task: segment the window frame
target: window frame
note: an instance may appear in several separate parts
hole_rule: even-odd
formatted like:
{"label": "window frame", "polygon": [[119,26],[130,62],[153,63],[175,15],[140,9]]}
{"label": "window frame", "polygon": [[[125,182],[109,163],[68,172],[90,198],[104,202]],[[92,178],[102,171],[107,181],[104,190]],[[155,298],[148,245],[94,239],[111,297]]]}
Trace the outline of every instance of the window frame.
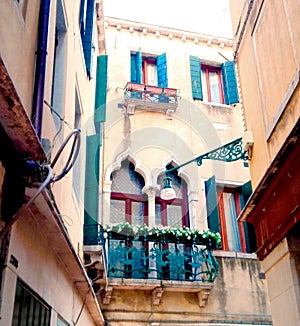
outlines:
{"label": "window frame", "polygon": [[[206,82],[207,99],[204,99],[203,97],[203,101],[211,102],[215,103],[224,104],[224,90],[222,78],[222,72],[221,67],[213,66],[201,63],[201,72],[200,70],[201,77],[202,79],[202,72],[206,73],[205,74]],[[218,82],[220,97],[220,102],[213,102],[211,96],[211,88],[209,72],[216,72],[218,76]],[[202,83],[202,87],[204,87],[204,83]]]}
{"label": "window frame", "polygon": [[[25,307],[27,311],[26,314],[26,325],[28,325],[30,316],[29,314],[32,313],[34,314],[30,317],[35,317],[36,312],[38,313],[37,316],[39,325],[46,326],[50,326],[51,322],[51,306],[48,304],[36,293],[28,286],[24,282],[19,279],[17,279],[16,285],[15,289],[16,289],[14,301],[13,316],[12,322],[12,326],[17,326],[24,325],[24,321],[23,316],[24,318],[23,308]],[[27,302],[28,306],[26,308],[26,303],[24,300],[25,294],[29,296],[29,301]],[[17,290],[18,286],[20,289],[19,303],[16,300],[18,292]],[[43,321],[41,319],[43,316]],[[39,322],[44,322],[42,324]]]}
{"label": "window frame", "polygon": [[[223,193],[230,193],[234,194],[234,198],[236,214],[238,216],[241,211],[241,194],[238,187],[224,187],[217,185],[218,208],[219,215],[220,221],[220,227],[222,242],[222,250],[226,251],[230,251],[228,243],[228,234],[227,230],[225,213],[224,204],[224,200]],[[247,253],[246,245],[246,241],[244,227],[243,222],[237,220],[236,223],[237,223],[239,240],[240,240],[241,250],[242,253]]]}
{"label": "window frame", "polygon": [[116,192],[111,192],[111,195],[110,200],[116,200],[125,202],[125,221],[131,224],[132,224],[132,203],[136,202],[144,204],[143,205],[143,214],[144,219],[143,224],[144,222],[147,226],[149,224],[148,213],[148,201],[149,200],[145,199],[144,195],[133,194]]}
{"label": "window frame", "polygon": [[[158,86],[157,71],[157,59],[153,57],[142,56],[142,83],[145,84],[153,86]],[[156,85],[149,84],[148,75],[148,65],[150,64],[155,65],[156,69]]]}

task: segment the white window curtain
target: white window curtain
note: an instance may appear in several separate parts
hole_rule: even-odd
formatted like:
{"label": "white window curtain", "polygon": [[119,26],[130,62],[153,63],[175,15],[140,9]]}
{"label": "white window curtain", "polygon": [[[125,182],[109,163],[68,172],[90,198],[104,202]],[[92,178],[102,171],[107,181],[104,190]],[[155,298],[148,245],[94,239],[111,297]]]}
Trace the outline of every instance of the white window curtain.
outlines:
{"label": "white window curtain", "polygon": [[237,221],[237,216],[235,202],[234,194],[232,193],[227,193],[223,192],[224,208],[225,216],[228,242],[228,246],[230,251],[242,251],[241,248],[238,226]]}

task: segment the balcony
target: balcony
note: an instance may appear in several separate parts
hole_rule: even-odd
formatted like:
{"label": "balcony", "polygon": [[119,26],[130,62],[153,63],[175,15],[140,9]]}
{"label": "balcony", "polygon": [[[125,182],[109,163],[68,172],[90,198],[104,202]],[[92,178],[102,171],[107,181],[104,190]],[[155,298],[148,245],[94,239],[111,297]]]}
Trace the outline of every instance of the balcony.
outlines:
{"label": "balcony", "polygon": [[211,289],[218,274],[219,265],[213,253],[213,249],[218,245],[215,239],[206,236],[201,238],[191,237],[184,239],[180,236],[175,236],[169,233],[165,234],[145,233],[134,234],[129,230],[124,229],[120,232],[111,231],[104,230],[97,225],[85,225],[85,246],[97,245],[102,244],[101,248],[105,248],[104,253],[107,277],[107,285],[105,294],[103,296],[103,304],[109,304],[113,289],[124,290],[132,289],[148,291],[152,291],[152,300],[154,305],[159,305],[162,296],[164,291],[183,292],[193,292],[197,293],[200,307],[205,306],[207,300]]}
{"label": "balcony", "polygon": [[128,82],[124,89],[124,105],[128,114],[134,114],[136,109],[152,111],[161,112],[165,112],[167,116],[171,116],[175,111],[177,107],[178,103],[178,90],[174,88],[159,87],[155,86],[141,84],[137,84]]}

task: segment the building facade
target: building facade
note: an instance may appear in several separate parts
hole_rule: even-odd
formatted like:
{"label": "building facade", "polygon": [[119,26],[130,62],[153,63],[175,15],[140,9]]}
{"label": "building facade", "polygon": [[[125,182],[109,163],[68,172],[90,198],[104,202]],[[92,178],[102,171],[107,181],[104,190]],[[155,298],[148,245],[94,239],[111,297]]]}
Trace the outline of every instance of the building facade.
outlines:
{"label": "building facade", "polygon": [[238,69],[246,128],[248,132],[248,147],[251,153],[250,167],[253,190],[253,194],[241,215],[240,220],[247,221],[253,224],[256,232],[258,249],[257,253],[266,275],[273,322],[274,325],[298,325],[300,321],[299,300],[299,217],[300,185],[298,161],[299,151],[299,44],[300,26],[297,19],[300,9],[299,3],[291,1],[230,1],[231,6],[233,27],[235,35],[235,59]]}
{"label": "building facade", "polygon": [[43,0],[39,1],[15,0],[5,0],[1,2],[0,19],[0,149],[0,183],[1,229],[0,233],[1,255],[0,325],[104,325],[104,320],[94,288],[84,266],[83,243],[85,166],[86,136],[97,134],[96,125],[81,135],[81,146],[79,147],[79,129],[85,130],[86,121],[94,117],[94,105],[96,81],[97,57],[101,50],[98,46],[99,22],[101,18],[101,3],[90,0],[85,1]]}
{"label": "building facade", "polygon": [[[94,275],[94,281],[101,289],[101,308],[108,325],[271,325],[264,277],[255,254],[255,243],[251,226],[236,220],[249,195],[249,173],[241,141],[243,134],[242,114],[236,82],[231,40],[113,18],[105,17],[105,35],[108,66],[106,106],[101,100],[97,107],[102,124],[103,142],[101,148],[97,142],[90,153],[92,160],[90,171],[94,174],[94,185],[99,184],[98,211],[93,211],[93,205],[86,207],[85,234],[85,254],[91,263],[103,254],[106,265],[104,273],[90,268],[89,273]],[[213,252],[210,242],[205,241],[206,235],[197,243],[193,234],[180,241],[183,230],[195,230],[195,228],[221,234],[222,241]],[[176,199],[163,200],[164,180],[166,169],[176,193]],[[177,238],[171,239],[165,234],[177,229]],[[226,144],[237,145],[234,155]],[[95,162],[99,162],[101,178],[97,178],[99,171]],[[97,238],[98,230],[103,239]],[[191,159],[190,164],[183,164]]]}

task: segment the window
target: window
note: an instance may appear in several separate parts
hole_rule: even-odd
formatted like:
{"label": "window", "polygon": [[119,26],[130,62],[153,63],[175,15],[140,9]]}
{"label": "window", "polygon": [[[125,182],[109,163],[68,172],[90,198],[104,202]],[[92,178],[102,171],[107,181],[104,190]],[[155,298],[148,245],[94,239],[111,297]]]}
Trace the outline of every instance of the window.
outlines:
{"label": "window", "polygon": [[134,171],[134,165],[127,160],[122,162],[120,169],[112,173],[112,187],[110,209],[110,223],[117,223],[127,221],[128,223],[141,225],[145,223],[148,224],[148,204],[147,197],[141,192],[145,184],[142,176],[138,173]]}
{"label": "window", "polygon": [[157,67],[156,58],[149,58],[143,57],[142,60],[142,80],[143,84],[146,84],[156,86],[158,85],[157,80]]}
{"label": "window", "polygon": [[94,49],[93,40],[94,15],[95,5],[95,0],[81,0],[80,7],[80,15],[79,20],[80,26],[80,30],[85,61],[87,73],[88,77],[91,78],[92,66],[93,53]]}
{"label": "window", "polygon": [[39,296],[32,291],[19,280],[17,281],[13,315],[12,326],[29,326],[33,325],[40,326],[46,326],[50,325],[50,306],[45,303]]}
{"label": "window", "polygon": [[206,200],[208,219],[208,227],[215,232],[220,232],[222,239],[222,249],[227,251],[248,252],[256,252],[256,244],[255,235],[253,231],[253,227],[247,223],[239,222],[237,218],[247,199],[251,193],[251,186],[250,181],[241,187],[227,188],[218,187],[215,183],[215,178],[214,176],[205,182]]}
{"label": "window", "polygon": [[191,77],[192,91],[192,95],[194,99],[202,100],[210,102],[219,103],[231,104],[239,102],[238,95],[237,85],[235,73],[235,67],[234,62],[229,61],[224,63],[218,67],[206,65],[201,64],[200,58],[194,56],[190,56],[190,67]]}
{"label": "window", "polygon": [[201,68],[201,77],[203,89],[203,100],[208,102],[223,103],[224,103],[223,91],[221,75],[221,70],[220,68],[202,65]]}
{"label": "window", "polygon": [[230,189],[226,189],[218,188],[217,190],[219,201],[219,206],[218,204],[221,226],[221,232],[223,240],[223,249],[231,251],[244,252],[246,251],[245,246],[245,238],[242,227],[242,222],[238,222],[237,219],[238,215],[241,210],[240,199],[240,195],[235,188]]}
{"label": "window", "polygon": [[[156,197],[155,202],[155,224],[159,225],[160,224],[164,226],[178,227],[185,226],[189,226],[188,204],[187,201],[187,186],[184,180],[178,176],[176,170],[168,174],[172,180],[172,186],[176,193],[176,198],[172,200],[163,200],[159,197]],[[158,179],[158,183],[163,187],[164,179],[165,174],[161,174]],[[174,168],[172,165],[168,165],[167,168],[168,169]]]}
{"label": "window", "polygon": [[142,56],[141,52],[140,51],[131,54],[131,82],[140,84],[144,84],[162,87],[168,87],[167,68],[167,59],[165,53],[160,55],[156,57],[146,56]]}
{"label": "window", "polygon": [[60,118],[64,116],[64,98],[66,82],[65,74],[66,66],[66,25],[64,12],[63,6],[61,0],[57,2],[56,15],[55,38],[54,60],[53,65],[52,90],[51,105],[57,114],[53,114],[53,119],[57,129],[60,131],[62,127],[62,122]]}

